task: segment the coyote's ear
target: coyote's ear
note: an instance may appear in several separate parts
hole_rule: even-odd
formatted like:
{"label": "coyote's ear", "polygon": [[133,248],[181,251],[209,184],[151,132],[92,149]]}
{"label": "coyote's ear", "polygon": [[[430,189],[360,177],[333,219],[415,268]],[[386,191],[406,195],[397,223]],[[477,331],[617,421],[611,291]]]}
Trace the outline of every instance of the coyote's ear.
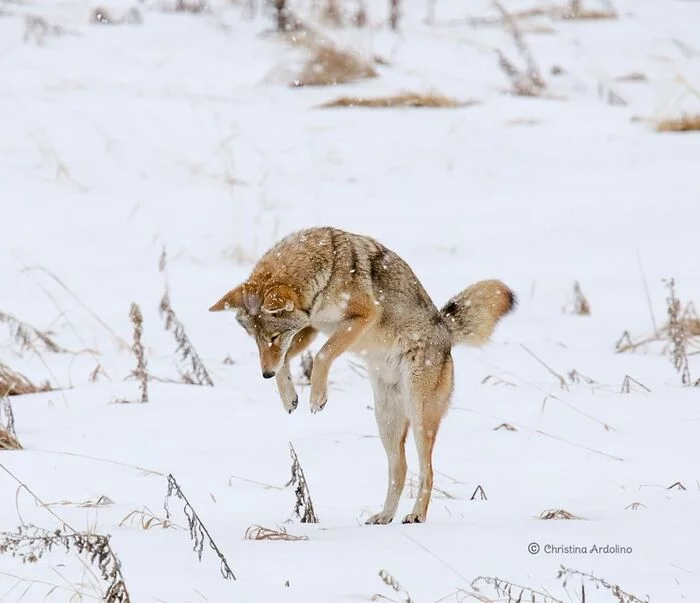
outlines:
{"label": "coyote's ear", "polygon": [[276,314],[282,312],[288,312],[299,306],[299,299],[296,293],[291,288],[286,285],[273,285],[265,294],[263,301],[262,308],[263,312],[270,314]]}
{"label": "coyote's ear", "polygon": [[239,286],[226,293],[222,298],[209,308],[209,311],[215,312],[216,311],[222,311],[232,309],[237,309],[243,307],[243,291],[244,285],[239,285]]}

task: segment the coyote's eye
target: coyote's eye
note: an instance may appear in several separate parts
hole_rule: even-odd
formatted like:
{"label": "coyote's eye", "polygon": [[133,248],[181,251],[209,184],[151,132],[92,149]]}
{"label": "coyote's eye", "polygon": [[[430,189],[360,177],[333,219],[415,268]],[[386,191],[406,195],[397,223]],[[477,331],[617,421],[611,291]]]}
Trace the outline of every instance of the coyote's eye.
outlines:
{"label": "coyote's eye", "polygon": [[276,333],[272,335],[270,339],[270,343],[275,344],[278,340],[281,334],[282,333]]}

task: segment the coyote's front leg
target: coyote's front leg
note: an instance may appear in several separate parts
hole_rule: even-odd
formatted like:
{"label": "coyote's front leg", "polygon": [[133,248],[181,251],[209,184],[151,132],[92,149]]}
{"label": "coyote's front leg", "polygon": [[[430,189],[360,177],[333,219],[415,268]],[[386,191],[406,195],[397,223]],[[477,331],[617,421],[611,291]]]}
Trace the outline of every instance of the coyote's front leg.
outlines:
{"label": "coyote's front leg", "polygon": [[349,304],[349,309],[353,314],[339,323],[337,329],[328,339],[317,354],[314,360],[311,378],[311,387],[310,402],[311,412],[315,413],[323,409],[327,401],[327,381],[330,368],[334,360],[352,346],[376,319],[377,313],[373,300],[368,297],[359,300],[355,300]]}
{"label": "coyote's front leg", "polygon": [[286,354],[284,363],[282,367],[276,374],[276,381],[278,388],[285,410],[289,413],[293,412],[296,408],[298,404],[298,396],[293,383],[289,363],[292,358],[305,350],[310,345],[317,335],[317,331],[311,327],[306,327],[299,332],[294,338]]}

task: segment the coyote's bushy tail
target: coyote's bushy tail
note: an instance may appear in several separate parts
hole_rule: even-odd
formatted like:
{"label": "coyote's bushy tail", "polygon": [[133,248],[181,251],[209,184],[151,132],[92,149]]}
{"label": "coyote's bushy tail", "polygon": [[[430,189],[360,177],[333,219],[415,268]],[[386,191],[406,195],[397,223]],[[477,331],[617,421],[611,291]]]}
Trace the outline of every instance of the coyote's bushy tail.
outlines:
{"label": "coyote's bushy tail", "polygon": [[488,342],[499,320],[513,310],[517,304],[517,299],[515,293],[499,280],[484,280],[473,284],[449,300],[440,311],[452,335],[452,345],[463,344],[474,346],[481,346]]}

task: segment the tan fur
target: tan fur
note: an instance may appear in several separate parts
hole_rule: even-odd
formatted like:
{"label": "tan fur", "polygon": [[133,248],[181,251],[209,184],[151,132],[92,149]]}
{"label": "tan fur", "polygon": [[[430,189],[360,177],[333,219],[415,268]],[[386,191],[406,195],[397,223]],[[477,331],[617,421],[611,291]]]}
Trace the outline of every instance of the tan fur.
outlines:
{"label": "tan fur", "polygon": [[319,332],[329,337],[314,358],[311,380],[310,411],[318,412],[326,405],[328,375],[335,358],[348,351],[360,356],[367,366],[375,398],[375,417],[388,461],[388,486],[383,510],[367,520],[371,524],[388,524],[395,516],[406,475],[405,439],[411,426],[419,457],[419,493],[412,512],[402,520],[407,523],[422,522],[426,517],[433,485],[432,452],[440,424],[449,404],[453,388],[452,346],[457,343],[481,346],[488,341],[498,321],[515,307],[515,294],[500,281],[481,281],[462,291],[439,312],[409,266],[397,255],[372,238],[332,228],[313,228],[290,234],[265,253],[245,282],[227,293],[211,307],[210,311],[236,310],[238,321],[257,342],[263,376],[275,377],[285,410],[292,412],[299,402],[289,371],[289,359],[305,350]]}

